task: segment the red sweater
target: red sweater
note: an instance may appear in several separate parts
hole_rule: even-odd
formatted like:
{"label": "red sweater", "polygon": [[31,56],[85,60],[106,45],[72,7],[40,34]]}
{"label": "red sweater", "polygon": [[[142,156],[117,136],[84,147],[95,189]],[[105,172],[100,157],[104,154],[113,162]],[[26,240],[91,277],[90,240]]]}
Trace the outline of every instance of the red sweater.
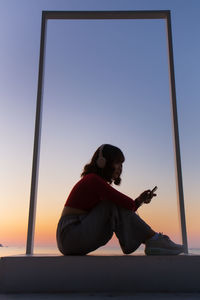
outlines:
{"label": "red sweater", "polygon": [[84,210],[89,211],[101,201],[104,200],[111,201],[116,204],[130,210],[136,211],[138,207],[134,200],[120,192],[115,189],[102,178],[94,173],[89,173],[91,174],[86,175],[74,186],[67,199],[65,205],[70,207]]}

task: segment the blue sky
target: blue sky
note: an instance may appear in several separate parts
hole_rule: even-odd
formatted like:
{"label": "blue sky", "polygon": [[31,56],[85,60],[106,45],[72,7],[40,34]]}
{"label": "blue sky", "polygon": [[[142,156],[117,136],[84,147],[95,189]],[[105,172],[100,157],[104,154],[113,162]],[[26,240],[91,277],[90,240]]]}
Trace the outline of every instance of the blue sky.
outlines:
{"label": "blue sky", "polygon": [[[169,96],[168,68],[165,25],[163,20],[147,20],[143,21],[129,20],[111,21],[49,21],[48,28],[44,93],[44,106],[38,198],[37,222],[38,241],[43,222],[52,221],[52,233],[68,192],[77,180],[84,165],[99,145],[106,142],[119,146],[124,151],[126,158],[124,167],[123,184],[119,189],[134,198],[145,189],[158,185],[158,196],[152,205],[141,209],[141,216],[160,231],[168,231],[178,242],[180,238],[178,226],[170,105]],[[198,188],[200,164],[199,159],[199,77],[200,63],[199,16],[200,6],[199,1],[157,1],[123,1],[20,1],[9,0],[0,2],[0,31],[1,41],[0,61],[1,65],[0,76],[1,126],[2,146],[0,151],[2,192],[0,237],[4,236],[2,243],[12,244],[12,226],[17,223],[15,237],[20,236],[16,242],[24,243],[26,236],[26,225],[28,212],[37,86],[41,18],[41,10],[171,10],[173,35],[175,72],[183,177],[189,245],[198,247],[199,226],[198,219],[199,203]],[[4,231],[5,226],[9,232]]]}

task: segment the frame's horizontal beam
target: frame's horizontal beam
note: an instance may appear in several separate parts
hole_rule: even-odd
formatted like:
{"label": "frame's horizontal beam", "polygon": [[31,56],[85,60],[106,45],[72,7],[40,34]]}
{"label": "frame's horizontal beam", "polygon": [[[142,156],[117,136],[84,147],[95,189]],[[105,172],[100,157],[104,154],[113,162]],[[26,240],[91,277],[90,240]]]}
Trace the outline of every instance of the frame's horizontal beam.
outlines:
{"label": "frame's horizontal beam", "polygon": [[47,19],[100,19],[165,19],[169,16],[170,12],[169,10],[163,11],[155,11],[151,10],[153,11],[43,11],[43,16]]}

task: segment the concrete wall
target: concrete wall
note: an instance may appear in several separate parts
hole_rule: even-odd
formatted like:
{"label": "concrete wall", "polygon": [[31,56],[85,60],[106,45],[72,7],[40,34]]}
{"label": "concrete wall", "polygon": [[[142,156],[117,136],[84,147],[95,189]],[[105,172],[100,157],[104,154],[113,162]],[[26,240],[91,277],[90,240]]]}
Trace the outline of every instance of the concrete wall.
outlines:
{"label": "concrete wall", "polygon": [[176,256],[91,256],[86,256],[22,256],[4,257],[0,259],[0,292],[200,292],[200,256],[186,256],[182,255]]}

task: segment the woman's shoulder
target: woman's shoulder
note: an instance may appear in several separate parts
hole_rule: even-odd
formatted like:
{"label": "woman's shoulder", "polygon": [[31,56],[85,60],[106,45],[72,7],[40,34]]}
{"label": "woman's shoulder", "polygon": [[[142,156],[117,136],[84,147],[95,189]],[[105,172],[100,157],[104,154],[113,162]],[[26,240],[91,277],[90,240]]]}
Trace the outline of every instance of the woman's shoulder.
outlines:
{"label": "woman's shoulder", "polygon": [[74,185],[73,190],[75,189],[79,189],[85,186],[93,184],[96,182],[97,182],[102,179],[101,178],[101,177],[94,173],[90,173],[85,175]]}
{"label": "woman's shoulder", "polygon": [[102,177],[95,173],[91,173],[84,175],[85,176],[81,179],[84,181],[89,181],[102,182],[106,183],[105,179],[102,178]]}

